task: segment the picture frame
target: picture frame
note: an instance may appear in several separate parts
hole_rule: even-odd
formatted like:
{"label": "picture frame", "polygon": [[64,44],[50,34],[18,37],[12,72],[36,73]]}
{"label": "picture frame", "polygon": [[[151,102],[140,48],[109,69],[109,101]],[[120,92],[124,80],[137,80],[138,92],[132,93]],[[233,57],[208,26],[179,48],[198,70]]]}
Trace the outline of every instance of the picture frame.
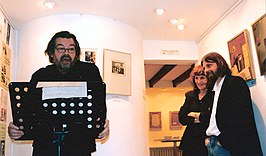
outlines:
{"label": "picture frame", "polygon": [[10,66],[11,54],[11,50],[7,44],[1,39],[0,40],[0,49],[1,47],[0,54],[0,74],[1,72],[0,81],[0,87],[4,88],[4,89],[8,90],[8,85],[10,82]]}
{"label": "picture frame", "polygon": [[104,58],[103,65],[103,77],[104,81],[106,84],[106,93],[130,96],[131,94],[131,54],[123,52],[113,51],[115,50],[104,49],[103,52],[104,52],[103,57]]}
{"label": "picture frame", "polygon": [[162,125],[161,112],[149,112],[149,120],[150,130],[153,131],[160,130],[162,129]]}
{"label": "picture frame", "polygon": [[82,55],[80,55],[84,57],[83,61],[84,60],[86,62],[90,63],[94,63],[95,65],[96,61],[96,57],[98,49],[96,48],[82,48],[81,51]]}
{"label": "picture frame", "polygon": [[254,39],[255,46],[256,48],[256,52],[257,54],[260,71],[260,75],[266,75],[266,14],[264,14],[257,20],[252,24],[252,28]]}
{"label": "picture frame", "polygon": [[180,112],[176,111],[170,111],[169,114],[169,124],[170,130],[178,130],[182,128],[182,124],[179,122],[179,118],[178,113]]}
{"label": "picture frame", "polygon": [[247,81],[255,79],[255,72],[253,64],[249,41],[248,37],[248,33],[247,29],[245,29],[227,42],[228,46],[228,49],[230,57],[230,62],[232,74],[233,75],[242,77],[243,79]]}

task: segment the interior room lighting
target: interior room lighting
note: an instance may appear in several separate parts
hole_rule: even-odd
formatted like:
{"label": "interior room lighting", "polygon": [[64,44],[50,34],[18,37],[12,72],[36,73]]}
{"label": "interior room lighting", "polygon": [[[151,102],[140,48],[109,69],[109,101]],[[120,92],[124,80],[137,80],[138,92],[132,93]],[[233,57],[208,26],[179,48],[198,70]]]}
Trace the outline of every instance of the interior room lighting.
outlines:
{"label": "interior room lighting", "polygon": [[183,24],[179,24],[177,27],[178,30],[184,30],[185,26]]}
{"label": "interior room lighting", "polygon": [[161,8],[155,10],[155,11],[157,15],[161,15],[164,14],[165,10],[163,9],[159,9]]}
{"label": "interior room lighting", "polygon": [[52,9],[56,8],[55,7],[55,2],[48,1],[50,2],[46,1],[48,2],[44,2],[44,4],[47,8]]}
{"label": "interior room lighting", "polygon": [[170,22],[172,25],[176,25],[180,22],[179,21],[178,19],[170,19],[169,23]]}

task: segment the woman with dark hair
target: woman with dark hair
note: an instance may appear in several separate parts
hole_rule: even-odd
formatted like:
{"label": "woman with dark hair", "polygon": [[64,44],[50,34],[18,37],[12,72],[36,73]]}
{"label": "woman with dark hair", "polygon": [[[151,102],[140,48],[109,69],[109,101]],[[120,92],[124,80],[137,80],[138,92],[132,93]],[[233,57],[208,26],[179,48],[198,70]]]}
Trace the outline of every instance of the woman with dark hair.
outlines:
{"label": "woman with dark hair", "polygon": [[212,95],[210,91],[209,93],[208,86],[209,86],[208,82],[208,78],[205,73],[202,66],[199,65],[194,68],[190,74],[190,78],[194,87],[193,91],[190,91],[185,94],[186,98],[184,103],[179,112],[179,119],[182,125],[186,125],[187,126],[182,138],[179,148],[183,151],[183,156],[207,156],[208,154],[207,149],[204,142],[206,137],[206,130],[208,126],[210,114],[210,109],[212,102]]}

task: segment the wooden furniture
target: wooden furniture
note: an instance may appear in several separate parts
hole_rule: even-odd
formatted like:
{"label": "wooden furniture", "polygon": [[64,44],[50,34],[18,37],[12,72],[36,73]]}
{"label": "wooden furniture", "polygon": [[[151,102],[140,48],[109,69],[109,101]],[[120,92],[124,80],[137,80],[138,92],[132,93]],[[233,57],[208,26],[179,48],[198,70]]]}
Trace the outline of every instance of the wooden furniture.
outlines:
{"label": "wooden furniture", "polygon": [[[158,139],[154,141],[161,141],[163,143],[170,142],[174,143],[173,144],[172,150],[173,156],[182,156],[182,151],[178,149],[177,142],[180,142],[181,140],[178,136],[177,138],[165,139]],[[163,147],[158,148],[156,149],[157,151],[157,153],[168,153],[168,152],[162,151]],[[158,155],[154,154],[152,155],[150,156],[156,156]],[[162,156],[160,154],[157,156]],[[167,148],[168,150],[169,151],[169,147]],[[167,154],[167,156],[170,155],[168,154]],[[152,149],[155,150],[155,148]],[[150,150],[151,152],[151,147]],[[164,155],[166,154],[162,154]],[[165,148],[166,150],[166,147]]]}
{"label": "wooden furniture", "polygon": [[163,139],[160,141],[164,143],[165,142],[173,142],[173,150],[174,156],[179,156],[179,149],[177,147],[177,142],[180,142],[182,140],[180,139]]}

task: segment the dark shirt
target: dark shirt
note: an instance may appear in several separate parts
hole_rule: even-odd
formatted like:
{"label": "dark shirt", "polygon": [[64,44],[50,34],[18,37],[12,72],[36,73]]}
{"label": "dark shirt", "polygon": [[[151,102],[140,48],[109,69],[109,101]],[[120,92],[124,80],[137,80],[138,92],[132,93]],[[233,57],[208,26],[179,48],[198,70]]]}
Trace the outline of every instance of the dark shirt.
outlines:
{"label": "dark shirt", "polygon": [[[45,68],[41,68],[32,75],[31,82],[36,85],[41,81],[84,81],[88,82],[95,81],[103,81],[100,75],[99,70],[95,64],[88,63],[77,61],[66,74],[62,74],[57,68],[54,64],[46,66]],[[65,136],[61,149],[61,155],[66,156],[75,155],[84,156],[88,156],[92,152],[96,150],[95,146],[95,138],[87,135],[82,134],[78,127],[75,130]],[[46,130],[44,126],[40,131],[41,135],[39,135],[34,139],[33,148],[34,146],[33,156],[48,155],[57,155],[57,144],[53,143],[55,139],[54,135]]]}
{"label": "dark shirt", "polygon": [[[182,125],[186,125],[187,126],[184,133],[182,137],[182,140],[179,147],[181,149],[185,152],[186,151],[195,151],[207,154],[207,150],[204,144],[204,141],[206,137],[206,133],[205,132],[208,126],[209,122],[210,114],[210,110],[212,103],[212,92],[208,92],[201,100],[198,97],[198,91],[190,91],[185,94],[186,98],[184,103],[179,112],[179,120]],[[199,112],[200,114],[200,118],[199,116],[200,123],[194,123],[194,117],[189,116],[187,115],[191,112]],[[200,153],[196,153],[194,154],[198,154]]]}

